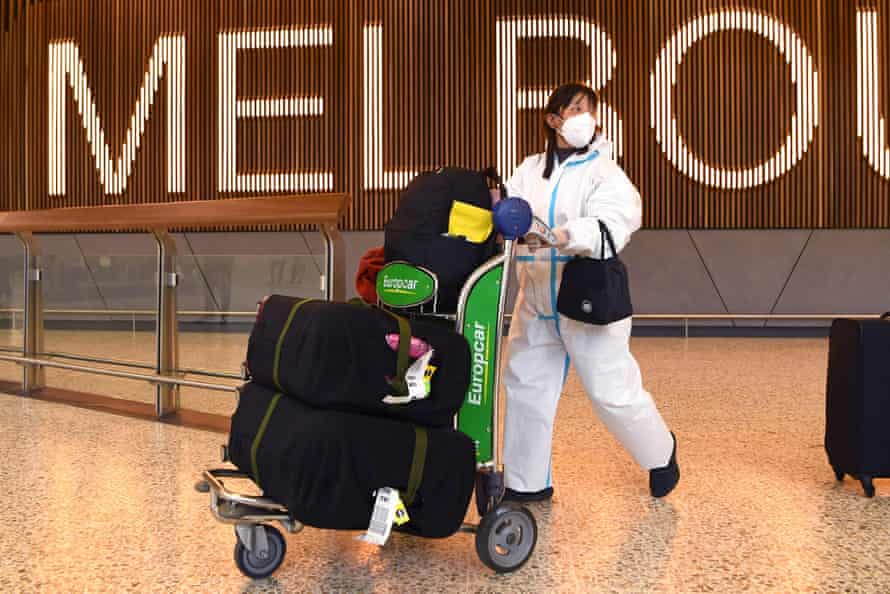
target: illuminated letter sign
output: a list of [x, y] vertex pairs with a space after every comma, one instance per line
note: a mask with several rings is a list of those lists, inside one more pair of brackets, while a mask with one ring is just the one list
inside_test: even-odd
[[49, 72], [48, 81], [49, 118], [48, 133], [48, 186], [50, 195], [65, 195], [67, 190], [66, 151], [66, 117], [65, 92], [70, 86], [105, 194], [121, 195], [125, 192], [147, 122], [162, 78], [166, 79], [167, 101], [167, 190], [172, 193], [185, 192], [185, 143], [186, 139], [185, 104], [185, 38], [178, 36], [161, 36], [154, 46], [137, 100], [130, 119], [120, 156], [112, 163], [110, 151], [78, 46], [70, 41], [50, 43], [48, 55]]
[[[599, 92], [610, 80], [617, 61], [617, 56], [610, 37], [596, 25], [583, 19], [563, 18], [528, 18], [498, 20], [496, 37], [498, 74], [497, 81], [498, 167], [505, 179], [512, 175], [517, 157], [516, 151], [517, 111], [521, 109], [544, 109], [549, 90], [517, 90], [517, 68], [516, 53], [517, 40], [521, 38], [572, 38], [581, 40], [590, 48], [591, 64], [591, 77], [587, 84]], [[617, 156], [622, 156], [623, 133], [621, 119], [608, 104], [600, 102], [600, 116], [606, 129], [615, 143]]]
[[[808, 151], [819, 124], [819, 78], [814, 59], [800, 35], [777, 18], [752, 9], [727, 9], [699, 15], [673, 31], [655, 58], [649, 81], [649, 120], [659, 147], [675, 169], [701, 185], [726, 190], [744, 190], [770, 183], [792, 170]], [[794, 111], [780, 146], [766, 149], [762, 160], [733, 168], [707, 163], [688, 146], [679, 132], [674, 95], [678, 71], [691, 47], [722, 30], [754, 33], [775, 46], [777, 62], [787, 64], [793, 85]], [[77, 126], [82, 125], [99, 183], [106, 195], [125, 194], [162, 83], [166, 88], [166, 188], [169, 193], [186, 193], [186, 36], [171, 34], [158, 37], [151, 50], [133, 106], [121, 146], [110, 147], [79, 46], [70, 40], [51, 41], [48, 47], [48, 146], [47, 177], [50, 196], [67, 194], [69, 91], [77, 110]], [[218, 121], [209, 125], [218, 131], [218, 153], [209, 155], [210, 163], [192, 163], [193, 167], [211, 167], [216, 156], [220, 193], [254, 193], [331, 191], [334, 187], [333, 171], [274, 171], [238, 172], [238, 119], [323, 117], [328, 106], [323, 96], [238, 97], [238, 50], [333, 46], [333, 27], [326, 25], [311, 26], [225, 32], [218, 33], [218, 97], [206, 101], [218, 104]], [[568, 39], [583, 42], [591, 60], [588, 85], [597, 90], [606, 88], [614, 76], [618, 58], [612, 38], [596, 24], [578, 15], [505, 17], [496, 20], [496, 154], [499, 171], [506, 179], [513, 171], [519, 154], [517, 117], [521, 110], [542, 110], [551, 89], [519, 82], [517, 48], [520, 39]], [[401, 114], [385, 109], [384, 98], [384, 61], [383, 26], [373, 21], [362, 27], [362, 122], [359, 130], [350, 128], [359, 121], [349, 118], [331, 132], [338, 138], [350, 139], [361, 133], [363, 189], [370, 191], [393, 191], [404, 187], [417, 172], [412, 169], [388, 169], [384, 161], [384, 118], [398, 118]], [[867, 8], [856, 11], [857, 136], [865, 160], [880, 177], [890, 180], [890, 144], [886, 117], [882, 114], [880, 78], [886, 69], [881, 60], [878, 10]], [[616, 158], [623, 155], [623, 120], [611, 105], [600, 104], [601, 122], [615, 142]], [[625, 117], [640, 122], [636, 103], [621, 107]], [[405, 94], [424, 93], [422, 87], [395, 91]], [[206, 130], [192, 130], [193, 139], [206, 138]], [[477, 107], [482, 114], [486, 107], [481, 96]], [[352, 76], [347, 69], [332, 75]]]
[[[669, 161], [683, 173], [700, 183], [714, 187], [729, 189], [751, 188], [774, 180], [793, 168], [807, 150], [813, 138], [818, 121], [818, 80], [812, 57], [803, 41], [793, 32], [775, 19], [752, 11], [737, 10], [717, 12], [691, 21], [673, 35], [663, 48], [650, 79], [651, 93], [651, 120], [657, 139]], [[743, 30], [759, 34], [774, 44], [790, 66], [792, 81], [796, 86], [796, 113], [791, 120], [790, 132], [782, 146], [770, 159], [760, 165], [746, 169], [727, 170], [713, 167], [703, 162], [691, 153], [678, 132], [671, 95], [676, 82], [677, 70], [689, 48], [708, 35], [725, 30]]]
[[241, 118], [255, 118], [321, 116], [324, 112], [323, 98], [317, 96], [242, 100], [237, 100], [237, 50], [242, 49], [263, 49], [297, 47], [318, 47], [332, 44], [333, 33], [329, 26], [278, 30], [245, 31], [219, 34], [219, 143], [218, 161], [219, 191], [224, 192], [326, 191], [333, 189], [333, 174], [329, 172], [303, 173], [237, 174], [237, 150], [236, 119]]
[[858, 95], [857, 118], [857, 134], [862, 142], [863, 153], [870, 166], [883, 177], [890, 179], [890, 149], [888, 145], [886, 119], [880, 115], [879, 106], [880, 95], [879, 72], [879, 60], [878, 13], [874, 11], [857, 11], [857, 89]]
[[404, 187], [417, 173], [409, 170], [385, 171], [383, 164], [383, 75], [383, 28], [379, 25], [364, 26], [363, 37], [364, 61], [363, 65], [364, 91], [363, 114], [363, 155], [365, 188], [371, 190], [392, 190]]

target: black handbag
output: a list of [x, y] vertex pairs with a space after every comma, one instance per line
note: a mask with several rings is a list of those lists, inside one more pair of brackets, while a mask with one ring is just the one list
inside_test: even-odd
[[[611, 233], [606, 225], [600, 220], [601, 241], [602, 249], [600, 259], [581, 257], [572, 258], [565, 266], [557, 300], [557, 309], [560, 314], [577, 321], [597, 325], [605, 325], [627, 318], [633, 314], [627, 270], [623, 262], [619, 259]], [[605, 255], [606, 241], [612, 251], [612, 257], [607, 259]]]

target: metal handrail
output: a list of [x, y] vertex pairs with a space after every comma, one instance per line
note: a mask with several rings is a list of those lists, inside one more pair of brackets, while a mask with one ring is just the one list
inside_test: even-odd
[[[56, 358], [125, 367], [153, 370], [154, 366], [150, 364], [136, 361], [85, 356], [71, 353], [67, 353], [44, 351], [35, 354], [40, 357]], [[196, 375], [225, 379], [242, 380], [241, 375], [217, 371], [179, 367], [176, 372], [186, 375]], [[0, 352], [8, 352], [24, 354], [24, 348], [16, 348], [0, 347]]]
[[[128, 379], [141, 380], [154, 384], [174, 385], [227, 392], [237, 392], [237, 386], [228, 386], [195, 381], [155, 374], [145, 374], [84, 366], [53, 361], [44, 357], [59, 358], [145, 369], [154, 369], [151, 365], [137, 362], [91, 357], [66, 353], [42, 352], [40, 357], [13, 356], [0, 354], [0, 360], [29, 366], [55, 368], [73, 371]], [[633, 316], [637, 319], [684, 320], [685, 336], [689, 336], [689, 320], [721, 320], [730, 319], [767, 320], [811, 320], [818, 321], [835, 319], [840, 317], [870, 319], [880, 318], [880, 314], [724, 314], [640, 314]], [[137, 315], [141, 313], [150, 314], [155, 312], [140, 310], [46, 310], [45, 313], [61, 313], [93, 315], [124, 314]], [[239, 375], [185, 368], [176, 370], [178, 373], [216, 377], [227, 379], [240, 379]], [[230, 315], [255, 316], [255, 312], [177, 312], [183, 315]], [[15, 353], [23, 353], [23, 348], [0, 347], [0, 352]], [[13, 308], [0, 309], [0, 313], [17, 313], [23, 311]]]
[[[130, 316], [135, 315], [156, 316], [156, 310], [126, 309], [43, 309], [43, 314], [82, 315], [125, 315]], [[250, 317], [256, 317], [256, 311], [215, 311], [193, 310], [179, 310], [176, 314], [190, 316], [209, 316]], [[0, 308], [0, 313], [15, 313], [20, 314], [24, 312], [24, 308]]]
[[212, 377], [224, 379], [243, 380], [242, 376], [238, 374], [233, 374], [224, 372], [205, 370], [190, 368], [179, 368], [177, 372], [187, 375], [198, 375], [208, 377]]
[[[177, 244], [170, 230], [192, 227], [221, 229], [233, 225], [299, 224], [313, 226], [324, 237], [325, 267], [322, 276], [322, 291], [326, 300], [344, 298], [342, 239], [336, 227], [349, 203], [349, 194], [313, 194], [294, 196], [273, 196], [157, 204], [124, 205], [0, 213], [2, 231], [14, 234], [23, 246], [23, 303], [21, 308], [5, 308], [1, 313], [12, 316], [12, 328], [16, 330], [17, 315], [21, 315], [23, 352], [3, 355], [0, 359], [23, 365], [22, 392], [26, 394], [45, 386], [45, 367], [147, 381], [155, 385], [155, 413], [159, 418], [179, 409], [179, 395], [175, 385], [234, 392], [234, 387], [182, 379], [183, 373], [179, 365], [179, 316], [205, 318], [217, 316], [251, 319], [255, 312], [181, 311], [177, 305], [177, 290], [181, 277], [177, 270]], [[156, 300], [154, 308], [122, 310], [68, 309], [44, 310], [43, 287], [44, 271], [39, 234], [60, 232], [102, 232], [107, 231], [146, 232], [153, 236], [157, 249], [155, 277]], [[58, 317], [92, 316], [116, 320], [122, 315], [131, 318], [134, 333], [140, 321], [151, 320], [155, 327], [155, 360], [150, 374], [120, 369], [99, 368], [53, 360], [44, 354], [44, 321], [47, 315]], [[191, 370], [199, 373], [235, 378], [215, 372]], [[79, 357], [82, 362], [97, 362], [87, 357]]]
[[172, 385], [228, 392], [238, 392], [238, 387], [194, 381], [154, 374], [143, 374], [62, 363], [41, 358], [0, 355], [0, 361], [4, 361], [37, 367], [46, 367], [121, 378], [146, 381], [152, 384]]
[[[838, 318], [848, 318], [873, 319], [880, 318], [880, 314], [848, 313], [811, 314], [737, 313], [647, 313], [634, 315], [634, 319], [697, 320], [749, 319], [756, 320], [832, 320]], [[155, 310], [99, 309], [43, 309], [44, 314], [91, 315], [155, 315]], [[183, 310], [177, 311], [177, 315], [198, 316], [256, 317], [256, 311], [214, 311]], [[0, 313], [23, 313], [23, 308], [0, 308]], [[511, 318], [511, 314], [506, 314], [507, 318]]]
[[70, 353], [64, 353], [43, 351], [35, 354], [40, 357], [56, 358], [95, 363], [99, 363], [109, 365], [142, 369], [154, 370], [154, 365], [133, 361], [96, 357], [92, 357]]

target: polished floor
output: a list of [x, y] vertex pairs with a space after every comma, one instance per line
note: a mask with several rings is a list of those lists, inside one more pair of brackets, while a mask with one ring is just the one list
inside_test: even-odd
[[[653, 501], [647, 494], [646, 477], [596, 421], [576, 379], [571, 377], [558, 412], [554, 458], [555, 500], [532, 507], [541, 531], [537, 550], [527, 566], [513, 575], [495, 576], [480, 564], [468, 534], [432, 542], [396, 535], [383, 550], [354, 541], [355, 534], [308, 529], [288, 539], [288, 558], [273, 579], [253, 583], [241, 576], [232, 560], [233, 530], [212, 520], [205, 496], [192, 491], [200, 470], [215, 463], [223, 435], [0, 394], [0, 592], [739, 592], [890, 592], [890, 481], [877, 481], [877, 497], [866, 500], [855, 482], [836, 483], [822, 448], [826, 341], [806, 339], [634, 339], [632, 347], [640, 361], [646, 383], [678, 438], [683, 476], [678, 490], [664, 501]], [[151, 335], [120, 333], [50, 333], [54, 349], [126, 358], [151, 357]], [[184, 364], [234, 371], [244, 351], [243, 335], [182, 334]], [[141, 384], [51, 371], [49, 382], [123, 397], [148, 398], [151, 392]], [[234, 403], [228, 395], [192, 392], [186, 403], [213, 412], [228, 412]], [[15, 379], [17, 370], [0, 363], [0, 378]]]

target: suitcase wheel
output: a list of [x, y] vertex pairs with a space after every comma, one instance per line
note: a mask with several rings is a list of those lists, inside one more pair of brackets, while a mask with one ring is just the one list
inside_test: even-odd
[[484, 564], [498, 573], [507, 573], [519, 569], [530, 557], [535, 547], [537, 539], [537, 527], [534, 517], [525, 507], [512, 502], [501, 504], [484, 515], [476, 533], [475, 543], [478, 556]]
[[872, 477], [868, 476], [861, 476], [859, 478], [866, 496], [870, 498], [875, 496], [875, 486], [874, 488]]
[[244, 575], [253, 579], [264, 579], [273, 574], [283, 562], [286, 551], [286, 542], [280, 531], [272, 526], [258, 525], [240, 525], [236, 527], [237, 540], [234, 550], [234, 559], [237, 566]]

